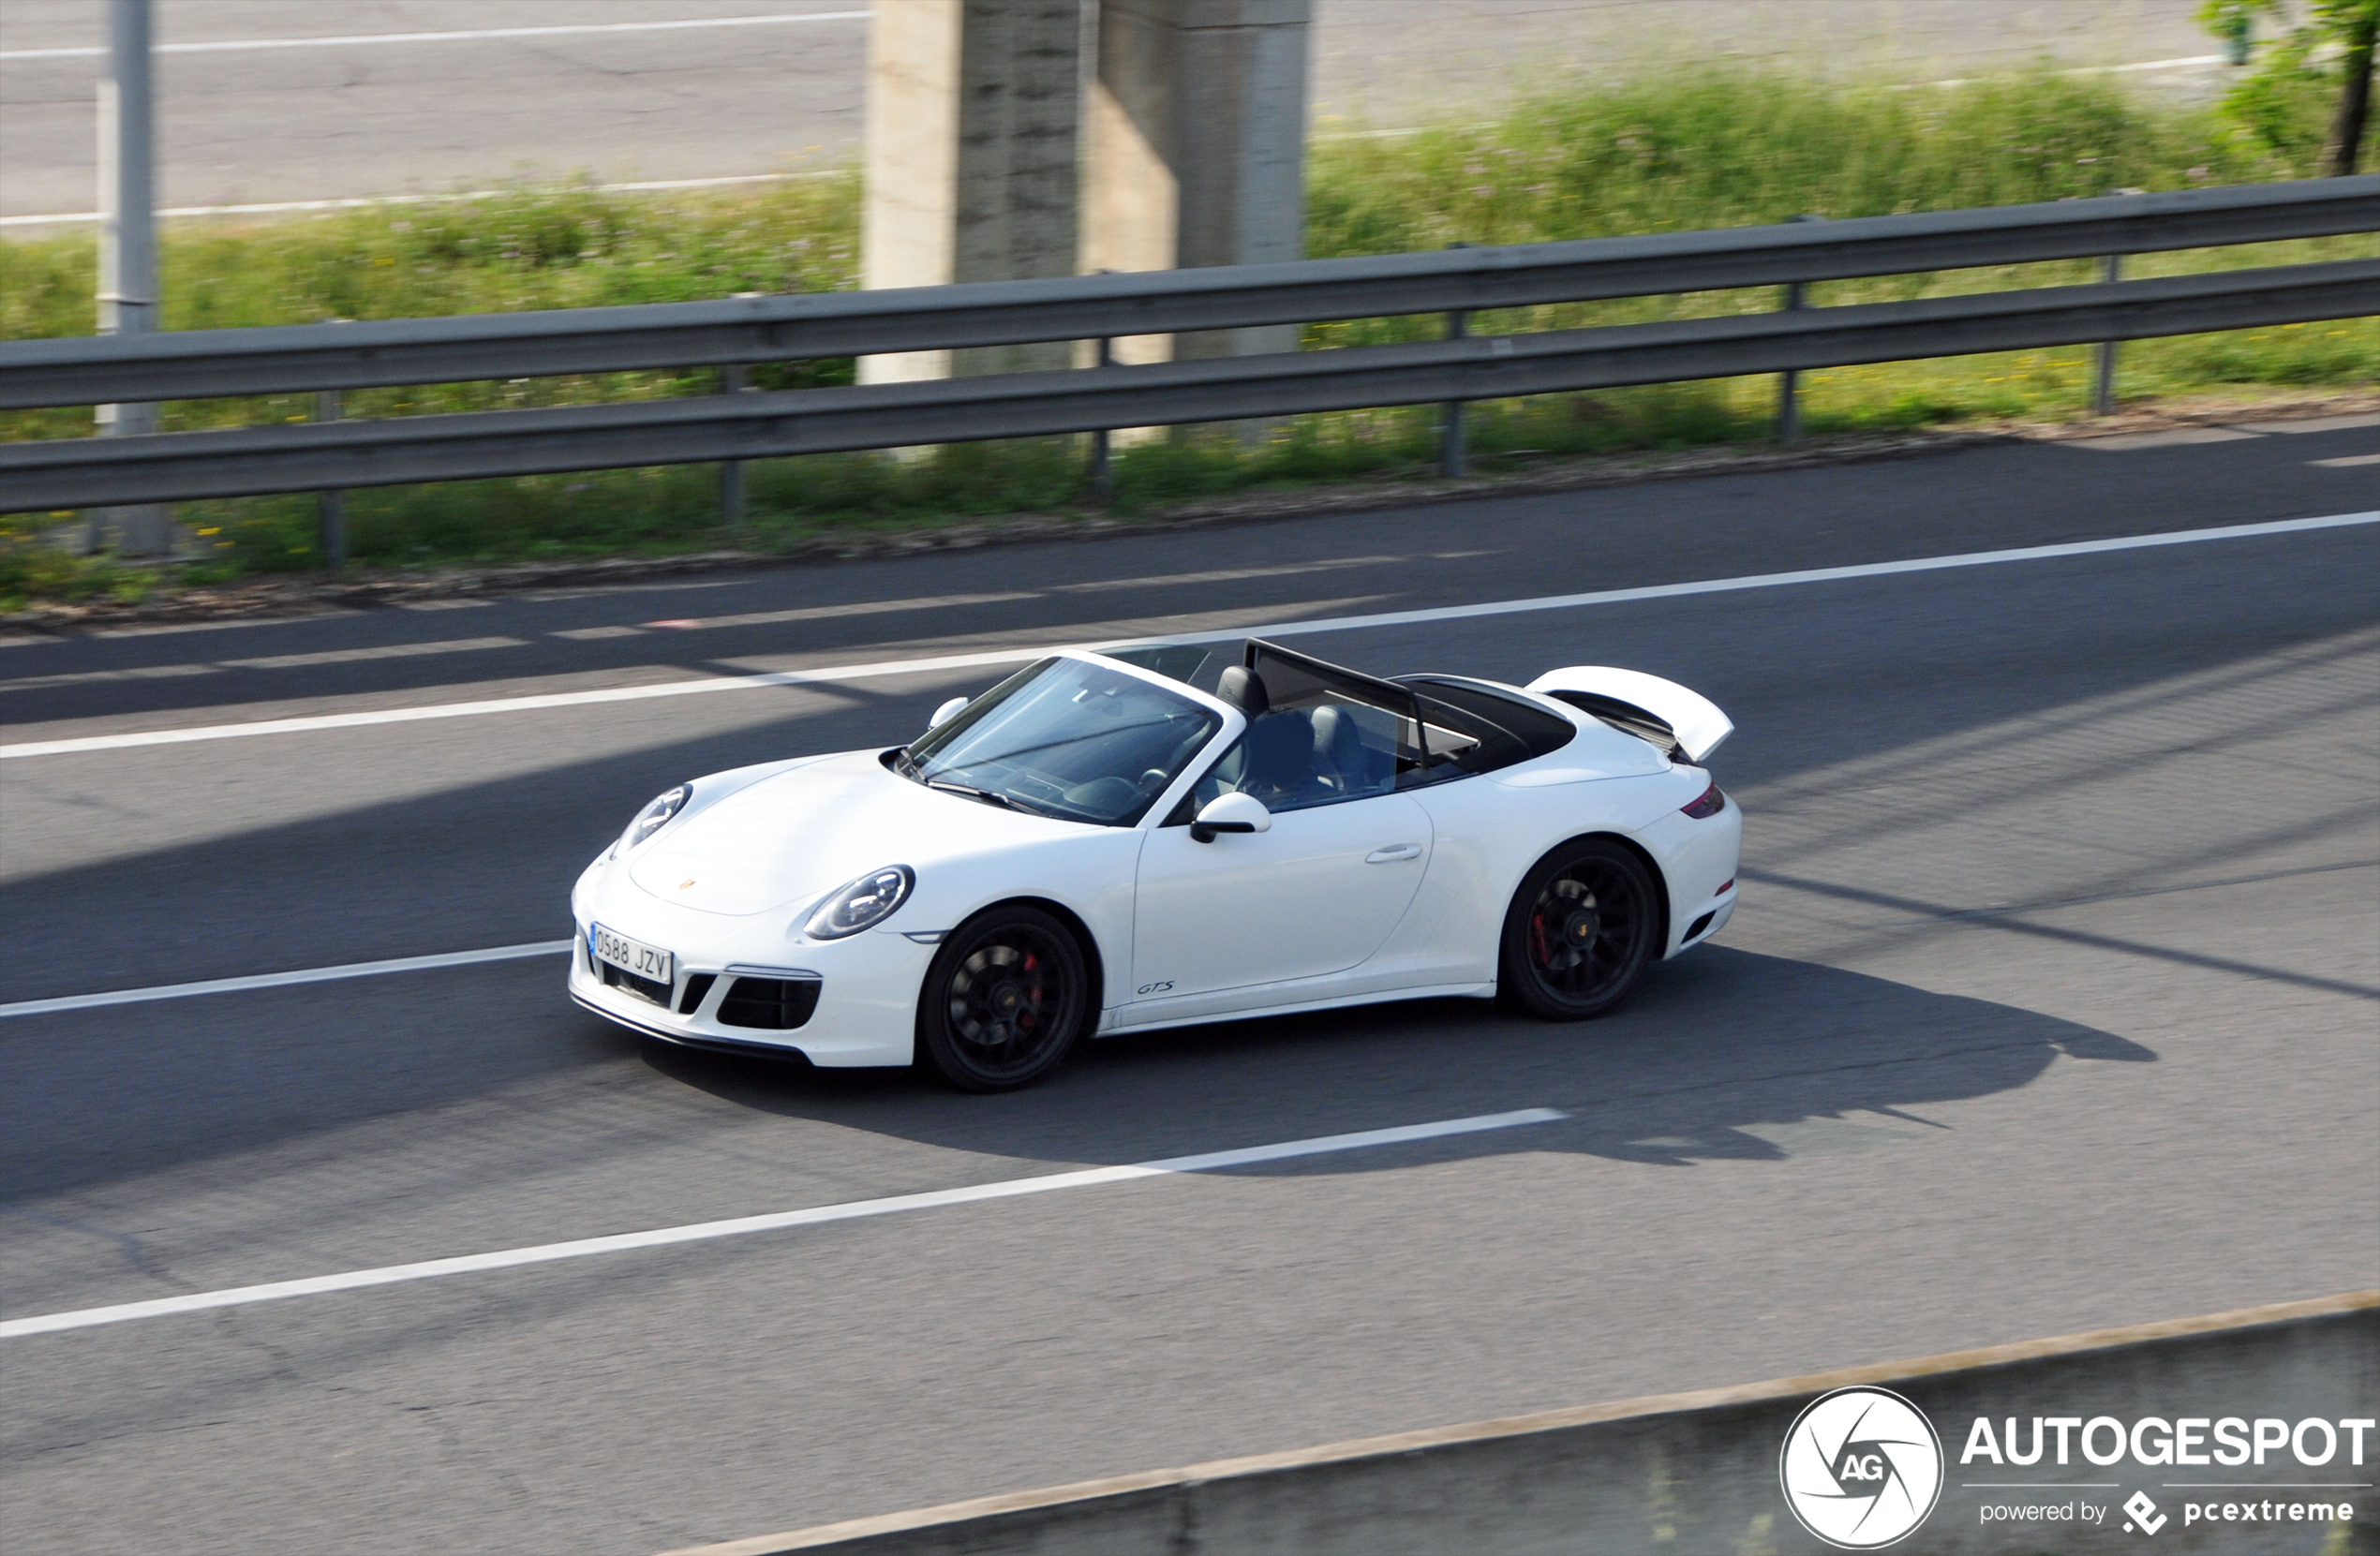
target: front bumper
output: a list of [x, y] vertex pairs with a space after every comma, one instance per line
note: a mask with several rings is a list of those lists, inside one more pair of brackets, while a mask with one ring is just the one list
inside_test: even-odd
[[[641, 911], [637, 903], [622, 903], [616, 913], [608, 903], [591, 911], [580, 905], [567, 988], [573, 1000], [593, 1013], [646, 1035], [692, 1045], [795, 1053], [822, 1067], [907, 1065], [913, 1058], [915, 1001], [934, 948], [891, 931], [867, 932], [834, 941], [788, 941], [780, 926], [762, 947], [744, 922], [678, 910]], [[589, 926], [599, 920], [611, 929], [672, 952], [677, 965], [665, 998], [606, 983], [588, 948]], [[819, 996], [807, 1019], [790, 1030], [733, 1024], [721, 1019], [739, 979], [816, 979]]]

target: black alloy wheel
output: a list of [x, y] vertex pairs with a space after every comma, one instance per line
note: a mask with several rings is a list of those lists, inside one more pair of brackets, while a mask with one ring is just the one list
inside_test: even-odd
[[1549, 1020], [1582, 1020], [1608, 1014], [1626, 1000], [1660, 948], [1662, 934], [1658, 895], [1649, 869], [1632, 851], [1613, 839], [1587, 838], [1558, 847], [1533, 868], [1515, 894], [1504, 925], [1499, 969], [1499, 994], [1527, 1013]]
[[1050, 914], [1023, 905], [989, 909], [946, 937], [921, 987], [916, 1022], [919, 1057], [954, 1086], [975, 1093], [1012, 1089], [1036, 1081], [1064, 1060], [1089, 1023], [1090, 980], [1083, 951], [1069, 929]]

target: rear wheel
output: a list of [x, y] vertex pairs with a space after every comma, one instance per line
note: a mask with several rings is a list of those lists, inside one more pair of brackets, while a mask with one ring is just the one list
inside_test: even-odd
[[1607, 1014], [1627, 1000], [1658, 951], [1661, 936], [1658, 896], [1649, 869], [1632, 851], [1611, 839], [1588, 838], [1561, 846], [1538, 863], [1515, 893], [1504, 925], [1499, 967], [1499, 992], [1510, 1003], [1545, 1020], [1582, 1020]]
[[988, 1093], [1034, 1083], [1063, 1060], [1087, 1025], [1090, 980], [1084, 954], [1068, 927], [1045, 911], [1019, 905], [989, 909], [947, 936], [923, 981], [917, 1014], [917, 1045], [923, 1060], [955, 1087]]

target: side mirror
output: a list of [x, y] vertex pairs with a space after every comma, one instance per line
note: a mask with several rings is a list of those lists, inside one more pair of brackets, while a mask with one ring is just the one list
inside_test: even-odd
[[953, 697], [936, 708], [930, 720], [928, 727], [929, 731], [941, 725], [964, 708], [970, 700], [965, 697]]
[[1202, 808], [1191, 825], [1190, 832], [1193, 841], [1210, 844], [1217, 835], [1227, 833], [1250, 834], [1268, 831], [1272, 823], [1271, 814], [1261, 802], [1244, 793], [1232, 793], [1220, 795]]

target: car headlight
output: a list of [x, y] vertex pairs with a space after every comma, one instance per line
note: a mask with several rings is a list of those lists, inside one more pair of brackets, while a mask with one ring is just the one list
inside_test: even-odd
[[805, 932], [814, 939], [830, 940], [854, 935], [883, 922], [904, 902], [915, 885], [915, 873], [908, 866], [892, 866], [870, 872], [840, 888], [822, 901], [805, 925]]
[[616, 852], [624, 853], [649, 838], [679, 812], [691, 796], [691, 786], [682, 784], [659, 795], [645, 808], [629, 825], [617, 846]]

